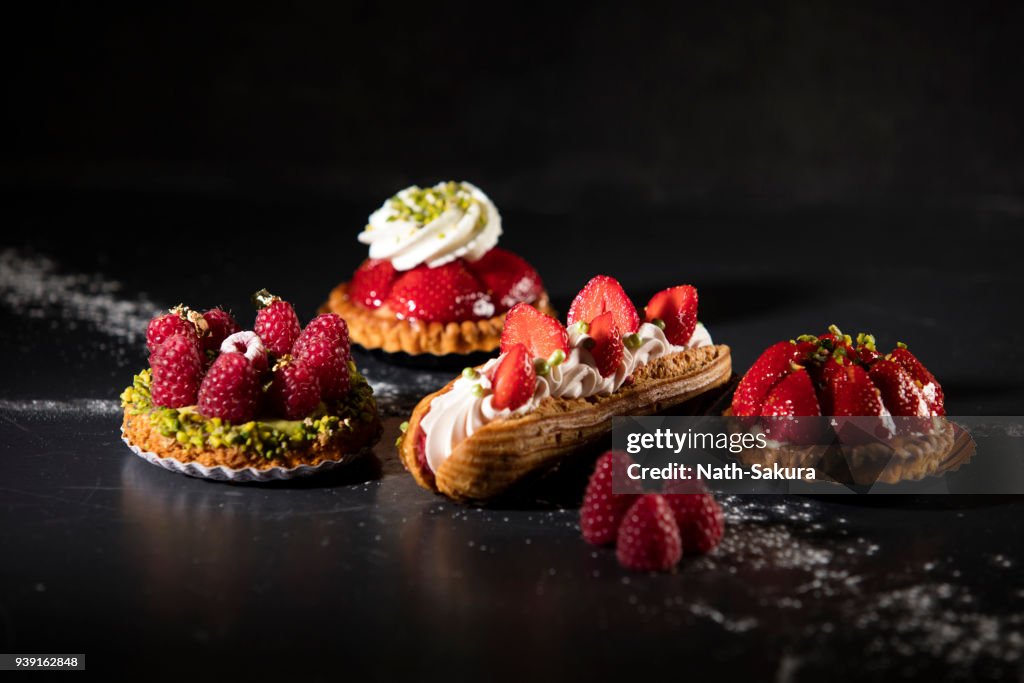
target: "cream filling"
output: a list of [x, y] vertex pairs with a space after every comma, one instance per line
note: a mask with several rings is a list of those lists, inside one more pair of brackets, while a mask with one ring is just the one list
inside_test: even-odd
[[617, 391], [636, 370], [651, 361], [686, 349], [712, 345], [712, 339], [706, 328], [699, 323], [689, 341], [683, 346], [672, 345], [658, 326], [644, 322], [637, 331], [641, 343], [635, 348], [625, 347], [623, 359], [616, 371], [607, 377], [601, 377], [591, 352], [587, 348], [590, 337], [576, 328], [570, 329], [570, 352], [563, 362], [550, 368], [548, 374], [538, 376], [533, 397], [515, 410], [494, 408], [489, 372], [500, 362], [501, 355], [479, 367], [475, 377], [460, 377], [449, 391], [433, 399], [419, 426], [425, 434], [425, 453], [427, 462], [432, 471], [436, 471], [457, 445], [493, 420], [524, 414], [534, 410], [545, 397], [576, 398], [600, 395], [609, 395]]

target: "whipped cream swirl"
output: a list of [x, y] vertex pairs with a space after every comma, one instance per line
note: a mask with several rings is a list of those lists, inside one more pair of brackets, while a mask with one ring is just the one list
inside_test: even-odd
[[432, 400], [429, 410], [419, 424], [425, 435], [425, 453], [427, 462], [432, 471], [436, 471], [457, 445], [491, 421], [531, 412], [545, 397], [576, 398], [611, 394], [618, 390], [635, 371], [652, 360], [691, 348], [712, 345], [712, 339], [706, 328], [700, 323], [685, 346], [676, 346], [669, 342], [661, 328], [645, 322], [637, 331], [640, 343], [632, 348], [625, 346], [623, 360], [615, 372], [603, 378], [588, 347], [590, 337], [576, 326], [570, 328], [570, 352], [562, 363], [552, 366], [546, 375], [538, 375], [533, 397], [515, 410], [494, 408], [489, 372], [500, 362], [501, 356], [487, 362], [470, 377], [465, 374], [456, 381], [450, 391]]
[[422, 264], [433, 268], [462, 257], [470, 261], [478, 259], [495, 246], [502, 231], [500, 214], [491, 200], [477, 187], [468, 182], [441, 182], [425, 190], [415, 186], [400, 191], [370, 215], [367, 226], [358, 237], [360, 242], [370, 245], [369, 254], [372, 259], [389, 259], [396, 270], [405, 271]]

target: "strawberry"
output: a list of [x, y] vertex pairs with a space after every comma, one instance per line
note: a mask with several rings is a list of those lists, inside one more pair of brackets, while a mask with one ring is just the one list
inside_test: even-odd
[[801, 368], [792, 372], [775, 385], [762, 405], [761, 414], [769, 418], [764, 421], [765, 431], [774, 439], [795, 443], [813, 443], [820, 433], [818, 419], [798, 419], [802, 417], [816, 417], [822, 415], [812, 380], [806, 369]]
[[275, 414], [289, 420], [300, 420], [309, 415], [320, 402], [320, 388], [317, 376], [305, 363], [296, 361], [284, 361], [275, 366], [273, 373], [273, 379], [268, 392], [268, 397]]
[[378, 309], [387, 298], [397, 277], [397, 273], [390, 261], [386, 259], [367, 259], [357, 269], [353, 275], [348, 291], [349, 297], [358, 304], [370, 309]]
[[205, 352], [211, 350], [218, 351], [224, 339], [242, 330], [233, 317], [227, 312], [220, 308], [214, 308], [203, 312], [202, 316], [207, 326], [206, 334], [201, 339], [201, 350]]
[[338, 315], [331, 313], [325, 313], [318, 316], [309, 322], [300, 334], [300, 338], [320, 335], [337, 344], [347, 360], [350, 356], [350, 341], [348, 328], [346, 322]]
[[151, 353], [164, 341], [174, 335], [179, 334], [192, 337], [198, 339], [199, 333], [194, 322], [187, 317], [190, 312], [187, 307], [179, 305], [165, 314], [155, 317], [148, 323], [146, 332], [147, 348]]
[[149, 361], [152, 371], [151, 397], [154, 405], [172, 408], [178, 408], [195, 404], [202, 379], [203, 365], [194, 332], [177, 333], [163, 340], [150, 354]]
[[775, 344], [764, 351], [740, 381], [734, 394], [732, 408], [735, 415], [742, 416], [760, 415], [761, 406], [773, 387], [784, 377], [794, 370], [803, 359], [800, 347], [792, 341], [783, 341]]
[[199, 391], [198, 402], [198, 412], [205, 417], [218, 418], [235, 424], [247, 422], [254, 419], [260, 392], [257, 374], [249, 360], [238, 352], [220, 353], [203, 380]]
[[697, 322], [698, 296], [696, 288], [689, 285], [682, 285], [661, 291], [653, 296], [645, 308], [645, 321], [654, 322], [659, 320], [663, 323], [666, 336], [671, 344], [682, 346], [689, 342], [696, 327]]
[[348, 391], [350, 383], [350, 370], [348, 364], [348, 357], [338, 343], [322, 335], [316, 334], [302, 337], [295, 343], [292, 354], [295, 360], [305, 365], [318, 379], [322, 399], [327, 400], [341, 399]]
[[513, 410], [525, 404], [533, 395], [536, 384], [536, 373], [533, 362], [525, 345], [517, 343], [504, 353], [498, 364], [494, 367], [491, 381], [493, 394], [492, 405], [495, 409], [500, 410], [508, 409]]
[[883, 359], [876, 362], [869, 371], [869, 377], [878, 389], [885, 406], [892, 415], [899, 416], [912, 416], [927, 417], [931, 415], [931, 410], [922, 390], [907, 371], [895, 361], [890, 359]]
[[636, 309], [618, 281], [608, 276], [598, 275], [589, 281], [578, 294], [570, 306], [567, 319], [569, 326], [580, 322], [589, 323], [602, 313], [609, 311], [613, 313], [615, 324], [623, 334], [631, 334], [638, 329], [640, 322]]
[[[608, 451], [598, 459], [588, 482], [580, 512], [580, 527], [584, 539], [591, 544], [600, 545], [610, 544], [616, 540], [620, 523], [626, 512], [643, 491], [638, 481], [624, 476], [626, 469], [634, 461], [624, 452]], [[630, 488], [631, 492], [617, 494], [613, 492], [613, 471], [618, 473], [620, 479]]]
[[465, 266], [463, 261], [457, 260], [434, 268], [423, 265], [406, 272], [396, 280], [386, 301], [386, 305], [401, 319], [428, 322], [454, 322], [491, 317], [494, 313], [494, 306], [483, 285]]
[[941, 386], [929, 370], [902, 344], [895, 349], [887, 356], [903, 367], [910, 375], [913, 380], [918, 383], [932, 412], [936, 415], [941, 416], [945, 415], [944, 400], [944, 394]]
[[883, 414], [884, 409], [879, 391], [870, 378], [867, 372], [861, 366], [851, 363], [842, 364], [842, 371], [832, 375], [826, 389], [831, 399], [832, 416], [879, 416]]
[[637, 499], [627, 511], [619, 528], [616, 549], [617, 558], [621, 565], [629, 569], [639, 571], [667, 571], [678, 563], [682, 555], [682, 543], [678, 526], [671, 508], [663, 496], [656, 494], [645, 494]]
[[622, 362], [624, 354], [624, 345], [622, 335], [615, 322], [614, 314], [609, 310], [591, 320], [588, 333], [593, 342], [590, 351], [594, 358], [598, 370], [602, 377], [607, 377], [615, 373]]
[[537, 272], [532, 266], [519, 256], [503, 249], [495, 247], [490, 250], [479, 259], [467, 264], [489, 291], [492, 300], [500, 310], [506, 310], [521, 302], [533, 302], [543, 294], [543, 284]]
[[565, 327], [555, 318], [542, 313], [528, 303], [518, 303], [506, 315], [501, 337], [501, 352], [503, 353], [517, 344], [524, 344], [531, 358], [539, 358], [548, 359], [558, 349], [567, 355], [569, 351], [569, 338]]
[[260, 337], [268, 351], [273, 354], [279, 356], [289, 353], [294, 343], [302, 330], [297, 316], [291, 304], [271, 294], [264, 289], [253, 295], [253, 299], [260, 309], [257, 314], [254, 330]]
[[679, 531], [684, 552], [703, 554], [713, 549], [719, 542], [724, 534], [724, 517], [720, 506], [709, 492], [688, 494], [669, 494], [664, 496], [675, 518]]

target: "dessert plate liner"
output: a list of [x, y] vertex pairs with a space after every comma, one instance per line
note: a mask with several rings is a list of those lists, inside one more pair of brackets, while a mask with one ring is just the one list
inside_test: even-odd
[[174, 458], [161, 456], [155, 453], [144, 450], [129, 442], [122, 427], [121, 434], [122, 441], [138, 456], [147, 462], [167, 470], [198, 478], [236, 483], [255, 483], [288, 480], [312, 475], [331, 470], [354, 460], [361, 455], [363, 451], [347, 454], [339, 460], [322, 461], [316, 465], [301, 465], [291, 468], [275, 466], [264, 469], [251, 467], [236, 469], [223, 466], [206, 466], [196, 462], [183, 462]]

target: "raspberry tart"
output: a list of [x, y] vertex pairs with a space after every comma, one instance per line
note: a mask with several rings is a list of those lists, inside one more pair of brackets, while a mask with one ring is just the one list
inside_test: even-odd
[[516, 304], [508, 313], [501, 339], [501, 355], [477, 367], [466, 368], [460, 376], [416, 406], [398, 445], [401, 459], [420, 485], [456, 499], [488, 499], [502, 493], [531, 474], [550, 468], [568, 457], [604, 440], [612, 429], [612, 416], [654, 414], [677, 406], [728, 381], [731, 371], [730, 348], [713, 344], [706, 328], [697, 321], [697, 289], [686, 285], [661, 291], [648, 303], [643, 320], [617, 280], [600, 274], [587, 284], [573, 302], [568, 315], [568, 327], [527, 303]]
[[747, 429], [763, 430], [768, 447], [746, 450], [739, 458], [745, 463], [815, 470], [816, 477], [860, 485], [915, 480], [957, 468], [972, 451], [954, 424], [945, 419], [944, 391], [932, 373], [901, 342], [886, 355], [877, 350], [875, 338], [871, 334], [845, 335], [834, 324], [825, 335], [802, 335], [793, 340], [778, 342], [765, 350], [739, 382], [727, 415], [757, 420], [741, 420]]
[[332, 291], [322, 310], [339, 314], [349, 323], [352, 341], [364, 348], [420, 356], [490, 352], [498, 348], [505, 314], [518, 303], [529, 303], [545, 313], [553, 314], [542, 281], [534, 268], [518, 255], [495, 246], [502, 232], [501, 216], [492, 201], [474, 185], [464, 182], [443, 182], [429, 188], [409, 187], [392, 196], [369, 217], [368, 224], [358, 239], [369, 246], [369, 258], [360, 265], [349, 282], [342, 283]]
[[262, 290], [253, 297], [259, 307], [253, 330], [244, 332], [230, 314], [218, 308], [199, 313], [180, 306], [151, 320], [146, 333], [150, 367], [140, 372], [121, 396], [124, 413], [122, 427], [123, 439], [139, 456], [162, 467], [194, 476], [235, 481], [261, 481], [307, 475], [337, 466], [372, 448], [379, 439], [381, 426], [371, 389], [350, 358], [348, 327], [343, 319], [335, 314], [321, 314], [302, 328], [292, 305]]

